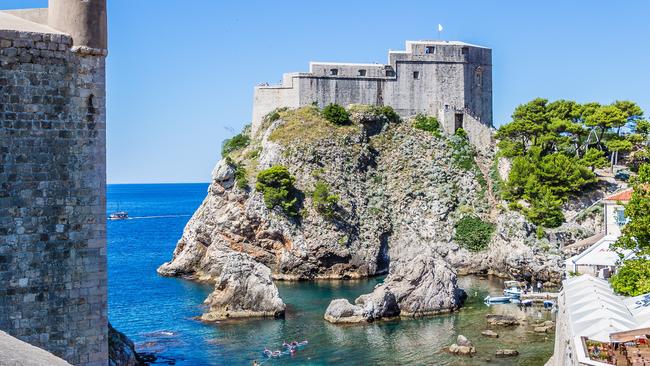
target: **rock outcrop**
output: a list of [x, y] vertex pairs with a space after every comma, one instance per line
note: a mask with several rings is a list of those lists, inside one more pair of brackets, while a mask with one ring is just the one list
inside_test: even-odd
[[[419, 316], [454, 310], [462, 304], [462, 293], [456, 286], [456, 273], [489, 273], [554, 282], [560, 279], [562, 261], [551, 248], [545, 248], [535, 236], [535, 228], [520, 215], [506, 210], [498, 214], [485, 176], [475, 161], [472, 147], [460, 136], [441, 136], [414, 128], [412, 122], [391, 123], [371, 110], [354, 114], [352, 125], [336, 126], [324, 120], [313, 107], [279, 112], [278, 117], [264, 123], [245, 148], [233, 152], [215, 166], [207, 196], [187, 225], [170, 261], [159, 268], [159, 274], [185, 277], [215, 284], [215, 292], [206, 300], [210, 308], [203, 319], [248, 316], [278, 316], [285, 309], [272, 280], [335, 279], [360, 278], [389, 272], [384, 284], [367, 297], [361, 297], [354, 303], [333, 302], [327, 317], [333, 321], [372, 320], [395, 314], [386, 297], [394, 296], [401, 316]], [[290, 218], [276, 208], [267, 208], [262, 194], [254, 189], [257, 172], [275, 165], [284, 165], [295, 178], [294, 184], [299, 193], [300, 216]], [[476, 252], [466, 249], [454, 240], [454, 223], [466, 215], [473, 215], [496, 224], [496, 231], [486, 250]], [[310, 194], [317, 183], [324, 184], [338, 198], [333, 214], [325, 216], [316, 209]], [[492, 161], [489, 154], [475, 160]]]
[[449, 352], [458, 355], [463, 355], [470, 356], [476, 353], [476, 350], [473, 344], [466, 337], [462, 335], [458, 335], [456, 343], [452, 344], [448, 349]]
[[141, 366], [145, 364], [140, 358], [136, 351], [133, 343], [127, 336], [113, 328], [109, 322], [108, 327], [109, 355], [109, 366]]
[[509, 315], [491, 314], [486, 315], [487, 322], [489, 325], [500, 326], [507, 326], [505, 327], [519, 325], [522, 323], [516, 317]]

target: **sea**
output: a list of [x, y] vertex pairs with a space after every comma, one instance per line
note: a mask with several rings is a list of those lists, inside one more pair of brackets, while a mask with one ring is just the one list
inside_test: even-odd
[[[502, 280], [494, 277], [463, 276], [458, 283], [467, 291], [469, 298], [464, 308], [456, 313], [412, 320], [390, 321], [356, 325], [332, 325], [323, 320], [325, 310], [332, 299], [345, 297], [351, 301], [383, 281], [383, 277], [359, 280], [276, 282], [281, 296], [287, 305], [285, 319], [231, 320], [208, 324], [196, 319], [204, 309], [202, 303], [211, 291], [211, 286], [181, 279], [158, 276], [155, 268], [169, 260], [186, 224], [207, 193], [208, 184], [122, 184], [107, 186], [107, 214], [120, 210], [128, 211], [130, 219], [108, 222], [109, 319], [113, 326], [131, 338], [139, 352], [156, 356], [153, 365], [252, 365], [254, 361], [261, 365], [544, 365], [553, 352], [553, 334], [536, 334], [528, 327], [496, 328], [500, 338], [488, 338], [479, 334], [487, 328], [485, 316], [490, 313], [523, 315], [532, 321], [552, 319], [553, 314], [538, 307], [520, 309], [515, 304], [487, 306], [482, 301], [487, 294], [499, 295], [503, 287]], [[476, 345], [477, 353], [474, 357], [449, 355], [444, 349], [455, 341], [460, 333]], [[269, 359], [263, 356], [263, 349], [281, 350], [283, 342], [295, 341], [309, 341], [294, 354]], [[494, 358], [495, 351], [500, 348], [517, 349], [521, 355], [510, 359]]]

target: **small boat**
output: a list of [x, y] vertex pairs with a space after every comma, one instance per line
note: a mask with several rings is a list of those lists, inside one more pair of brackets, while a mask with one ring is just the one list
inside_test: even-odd
[[520, 298], [520, 297], [523, 292], [521, 285], [518, 281], [506, 281], [505, 280], [504, 285], [505, 288], [503, 292], [504, 296], [506, 296], [512, 298]]
[[123, 220], [128, 219], [128, 212], [124, 211], [117, 211], [119, 212], [114, 212], [109, 215], [109, 219], [112, 220]]
[[510, 297], [504, 296], [497, 296], [493, 297], [488, 295], [488, 296], [484, 298], [484, 302], [487, 304], [503, 304], [510, 303], [511, 299]]
[[516, 287], [510, 287], [512, 288], [508, 288], [504, 289], [503, 293], [504, 295], [505, 296], [513, 298], [520, 298], [522, 291], [520, 288]]

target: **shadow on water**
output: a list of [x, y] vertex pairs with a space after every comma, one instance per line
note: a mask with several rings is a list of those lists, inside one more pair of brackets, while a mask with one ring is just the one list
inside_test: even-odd
[[[327, 364], [354, 365], [432, 364], [437, 365], [543, 365], [552, 353], [553, 335], [531, 333], [530, 328], [496, 329], [500, 336], [497, 340], [479, 335], [486, 327], [485, 315], [489, 313], [525, 314], [529, 318], [547, 319], [551, 314], [536, 308], [521, 310], [514, 305], [486, 306], [481, 301], [488, 293], [495, 295], [501, 293], [502, 281], [495, 278], [461, 277], [458, 283], [466, 289], [469, 297], [465, 307], [457, 313], [419, 319], [344, 326], [332, 325], [323, 320], [324, 311], [333, 298], [346, 298], [351, 301], [361, 294], [370, 292], [384, 277], [361, 280], [303, 282], [276, 282], [282, 297], [288, 305], [286, 317], [282, 319], [257, 319], [206, 324], [193, 319], [201, 314], [203, 301], [212, 290], [211, 286], [198, 284], [180, 279], [159, 277], [155, 271], [158, 266], [169, 259], [188, 219], [204, 197], [208, 185], [128, 185], [108, 186], [109, 208], [118, 204], [132, 216], [179, 216], [147, 220], [128, 220], [108, 223], [109, 289], [109, 318], [115, 327], [133, 339], [139, 350], [154, 353], [158, 358], [156, 365], [250, 365], [254, 360], [267, 365], [323, 365]], [[466, 335], [477, 346], [478, 354], [471, 359], [448, 355], [443, 349], [455, 341], [457, 334]], [[306, 340], [310, 342], [293, 356], [288, 355], [277, 359], [265, 359], [260, 352], [265, 348], [280, 349], [283, 341]], [[492, 355], [497, 348], [513, 348], [519, 350], [520, 356], [512, 360], [494, 359]]]

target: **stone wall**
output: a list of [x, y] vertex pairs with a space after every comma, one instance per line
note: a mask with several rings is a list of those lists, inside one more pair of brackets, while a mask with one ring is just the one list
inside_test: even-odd
[[108, 358], [105, 205], [105, 51], [97, 52], [92, 49], [72, 47], [72, 39], [65, 35], [1, 30], [0, 36], [0, 328], [15, 337], [49, 351], [75, 365], [106, 365]]
[[388, 64], [355, 64], [311, 62], [309, 73], [292, 73], [284, 75], [282, 84], [277, 86], [261, 85], [256, 87], [253, 108], [253, 133], [257, 132], [265, 115], [276, 108], [283, 107], [293, 108], [315, 103], [321, 107], [331, 103], [347, 106], [353, 104], [388, 105], [404, 118], [420, 113], [436, 116], [447, 133], [453, 133], [460, 127], [467, 129], [471, 142], [480, 148], [488, 146], [492, 139], [492, 70], [490, 49], [457, 42], [433, 41], [407, 41], [406, 51], [390, 51]]

